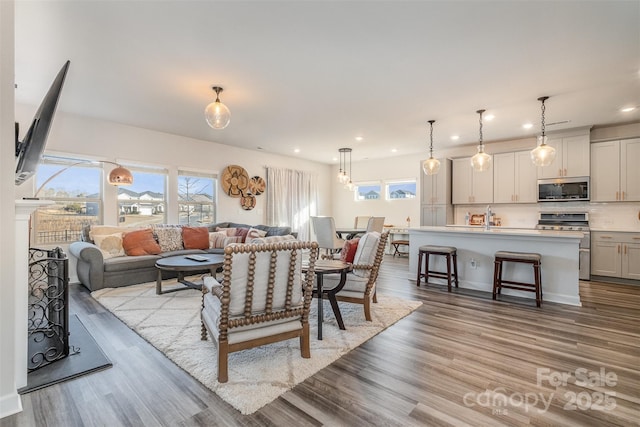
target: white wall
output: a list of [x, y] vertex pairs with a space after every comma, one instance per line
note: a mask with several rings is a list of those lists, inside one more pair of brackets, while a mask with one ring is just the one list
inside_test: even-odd
[[[322, 215], [334, 215], [337, 226], [350, 227], [354, 225], [355, 216], [385, 216], [385, 224], [391, 224], [397, 227], [407, 227], [406, 217], [411, 217], [411, 226], [418, 226], [420, 221], [420, 198], [411, 199], [389, 200], [382, 199], [378, 200], [355, 200], [354, 193], [343, 188], [343, 185], [337, 182], [338, 166], [333, 166], [330, 178], [333, 194], [333, 211], [329, 210], [318, 212]], [[380, 159], [375, 159], [352, 163], [352, 174], [354, 182], [360, 182], [413, 179], [417, 179], [417, 194], [420, 195], [420, 182], [421, 160], [414, 155]]]
[[[331, 211], [331, 201], [327, 178], [332, 168], [328, 165], [294, 158], [238, 148], [211, 142], [194, 139], [65, 113], [58, 110], [46, 146], [47, 152], [64, 153], [126, 163], [137, 163], [160, 166], [168, 169], [170, 175], [176, 173], [179, 168], [221, 174], [225, 167], [231, 164], [236, 164], [245, 168], [250, 176], [257, 175], [265, 178], [265, 166], [303, 170], [317, 174], [319, 185], [319, 210]], [[250, 211], [241, 210], [239, 200], [219, 193], [217, 221], [232, 221], [253, 224], [265, 224], [265, 196], [258, 196], [256, 208]], [[118, 218], [115, 198], [116, 188], [105, 184], [105, 199], [113, 201], [111, 206], [105, 206], [105, 224], [116, 224]], [[21, 124], [21, 129], [26, 129], [37, 107], [33, 106], [16, 105], [16, 118]], [[178, 223], [177, 205], [175, 200], [169, 200], [167, 222]], [[33, 178], [19, 187], [20, 197], [33, 195]], [[109, 197], [109, 191], [115, 197]]]
[[0, 66], [0, 228], [1, 243], [0, 247], [0, 390], [0, 418], [23, 410], [16, 389], [15, 360], [15, 340], [16, 336], [15, 321], [16, 312], [15, 305], [17, 290], [25, 291], [25, 284], [16, 283], [15, 250], [16, 240], [15, 236], [14, 185], [15, 166], [14, 143], [14, 4], [12, 0], [0, 1]]

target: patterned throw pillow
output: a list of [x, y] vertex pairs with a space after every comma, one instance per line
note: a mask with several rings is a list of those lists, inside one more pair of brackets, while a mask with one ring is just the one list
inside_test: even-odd
[[186, 249], [209, 249], [209, 232], [207, 227], [193, 227], [183, 226], [182, 229], [182, 237], [185, 250]]
[[241, 242], [245, 242], [245, 241], [250, 230], [249, 228], [237, 228], [236, 231], [235, 236], [237, 237], [241, 237]]
[[248, 231], [245, 241], [249, 241], [254, 238], [261, 238], [266, 236], [267, 232], [265, 231], [253, 228], [249, 228]]
[[182, 226], [168, 225], [153, 225], [152, 228], [157, 238], [159, 244], [163, 252], [175, 251], [183, 249]]
[[224, 232], [228, 235], [226, 236], [232, 237], [236, 235], [237, 229], [238, 228], [226, 228], [216, 227], [216, 231]]
[[212, 248], [224, 248], [224, 242], [227, 237], [227, 236], [226, 232], [222, 232], [218, 231], [219, 232], [210, 232], [209, 235], [209, 247]]
[[225, 238], [223, 243], [223, 247], [225, 247], [230, 244], [235, 243], [243, 243], [242, 238], [241, 236], [233, 236], [231, 237], [227, 237]]
[[125, 233], [123, 237], [123, 247], [126, 254], [130, 256], [153, 255], [161, 253], [162, 251], [159, 245], [154, 238], [153, 233], [151, 229], [144, 229]]
[[106, 235], [93, 235], [93, 239], [95, 244], [101, 251], [103, 255], [103, 259], [107, 259], [115, 257], [124, 256], [125, 252], [123, 246], [122, 232], [115, 233]]
[[341, 252], [340, 260], [347, 263], [353, 263], [354, 259], [358, 246], [360, 238], [353, 238], [345, 241], [343, 248]]

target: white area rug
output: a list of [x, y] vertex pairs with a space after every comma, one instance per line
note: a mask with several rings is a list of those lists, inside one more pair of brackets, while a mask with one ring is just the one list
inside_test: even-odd
[[324, 301], [323, 341], [317, 341], [317, 300], [313, 300], [310, 318], [311, 334], [311, 359], [304, 359], [300, 356], [299, 339], [293, 339], [231, 354], [229, 358], [229, 382], [222, 384], [217, 381], [217, 346], [210, 340], [200, 341], [200, 319], [201, 293], [196, 290], [187, 290], [161, 295], [155, 295], [155, 282], [145, 284], [116, 288], [108, 288], [92, 292], [92, 296], [127, 325], [187, 372], [243, 414], [253, 413], [285, 392], [418, 308], [422, 302], [404, 300], [396, 297], [379, 295], [377, 304], [373, 304], [372, 312], [373, 322], [366, 322], [362, 305], [339, 302], [346, 330], [339, 329], [328, 301]]

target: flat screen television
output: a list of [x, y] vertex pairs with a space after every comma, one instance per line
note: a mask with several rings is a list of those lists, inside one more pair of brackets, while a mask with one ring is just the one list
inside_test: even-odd
[[16, 122], [16, 136], [15, 143], [16, 165], [15, 184], [19, 185], [35, 174], [45, 148], [46, 142], [55, 113], [59, 98], [70, 63], [70, 61], [67, 61], [59, 72], [36, 112], [32, 122], [22, 141], [19, 141], [19, 127]]

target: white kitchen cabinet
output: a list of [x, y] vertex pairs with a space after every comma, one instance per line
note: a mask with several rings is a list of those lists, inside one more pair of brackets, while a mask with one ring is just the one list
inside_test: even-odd
[[591, 156], [592, 160], [591, 171], [591, 186], [592, 190], [591, 201], [600, 202], [627, 201], [640, 201], [640, 169], [637, 164], [640, 157], [640, 138], [626, 140], [601, 142], [591, 144]]
[[421, 187], [422, 195], [421, 204], [451, 204], [451, 160], [447, 159], [440, 159], [440, 168], [438, 173], [434, 175], [427, 175], [421, 170]]
[[449, 224], [453, 224], [454, 220], [453, 215], [453, 209], [452, 205], [421, 205], [421, 226], [441, 226]]
[[529, 151], [520, 152], [497, 154], [493, 156], [493, 168], [494, 172], [493, 185], [494, 190], [493, 203], [537, 203], [537, 169], [531, 160]]
[[440, 159], [440, 168], [438, 173], [434, 175], [426, 175], [420, 168], [421, 180], [421, 211], [420, 226], [441, 226], [453, 223], [453, 207], [451, 204], [451, 160], [447, 159]]
[[589, 133], [583, 135], [560, 137], [548, 137], [547, 144], [556, 149], [556, 157], [551, 165], [543, 167], [538, 167], [538, 178], [573, 177], [590, 176], [590, 144]]
[[474, 170], [470, 164], [470, 158], [463, 158], [459, 159], [454, 159], [452, 163], [452, 204], [484, 204], [493, 203], [493, 171], [491, 170], [480, 172]]
[[640, 233], [608, 232], [592, 232], [591, 237], [591, 275], [623, 278], [640, 280]]

